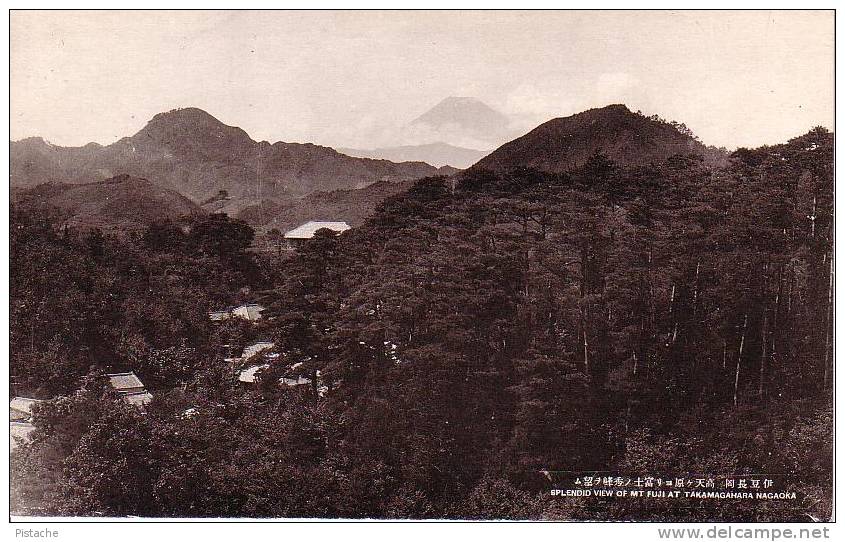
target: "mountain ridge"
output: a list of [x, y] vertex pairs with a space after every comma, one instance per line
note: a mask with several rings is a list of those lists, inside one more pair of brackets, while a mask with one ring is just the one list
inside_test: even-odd
[[389, 161], [350, 157], [328, 147], [299, 143], [255, 141], [241, 128], [226, 125], [200, 108], [187, 107], [157, 114], [138, 132], [106, 146], [91, 144], [81, 147], [57, 147], [37, 137], [10, 143], [10, 184], [15, 187], [31, 187], [45, 182], [81, 184], [104, 180], [122, 174], [149, 179], [159, 185], [176, 191], [198, 204], [225, 190], [230, 196], [230, 210], [234, 212], [262, 199], [301, 197], [313, 192], [363, 187], [380, 181], [397, 182], [433, 175], [454, 173], [454, 168], [439, 168], [420, 162], [393, 163]]
[[371, 149], [337, 148], [338, 152], [359, 158], [385, 159], [396, 162], [419, 161], [430, 164], [436, 167], [449, 166], [461, 169], [465, 169], [475, 163], [489, 152], [449, 144], [441, 141], [417, 145], [403, 145], [391, 147], [383, 147]]

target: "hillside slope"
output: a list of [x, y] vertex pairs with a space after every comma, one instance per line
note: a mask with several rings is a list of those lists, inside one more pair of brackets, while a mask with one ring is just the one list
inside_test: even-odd
[[619, 165], [635, 166], [658, 162], [676, 154], [701, 156], [711, 162], [723, 162], [725, 157], [718, 151], [707, 147], [682, 130], [671, 124], [632, 112], [624, 105], [617, 104], [585, 111], [569, 117], [553, 119], [539, 126], [527, 134], [502, 146], [478, 162], [474, 167], [500, 171], [523, 167], [556, 173], [568, 171], [580, 166], [596, 153], [602, 153]]
[[24, 209], [55, 208], [63, 215], [66, 224], [73, 227], [130, 230], [140, 229], [153, 222], [168, 218], [175, 218], [183, 215], [203, 212], [200, 207], [174, 191], [160, 187], [145, 179], [122, 175], [103, 181], [84, 184], [60, 184], [50, 183], [14, 192], [12, 205]]
[[376, 212], [378, 205], [387, 198], [407, 191], [416, 181], [405, 181], [401, 182], [379, 182], [361, 189], [339, 190], [328, 192], [317, 192], [290, 202], [282, 202], [266, 201], [243, 209], [236, 217], [249, 223], [259, 230], [279, 229], [282, 233], [310, 220], [344, 221], [354, 227], [361, 225]]

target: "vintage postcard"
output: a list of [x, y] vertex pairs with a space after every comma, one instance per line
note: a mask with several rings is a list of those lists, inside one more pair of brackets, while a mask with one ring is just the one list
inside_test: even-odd
[[833, 522], [834, 258], [834, 11], [445, 11], [58, 11], [10, 11], [9, 290], [10, 513], [13, 518], [488, 520], [587, 522]]

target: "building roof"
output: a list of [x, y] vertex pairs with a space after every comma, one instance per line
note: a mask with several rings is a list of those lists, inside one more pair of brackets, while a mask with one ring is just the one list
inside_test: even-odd
[[126, 403], [131, 404], [137, 406], [143, 406], [147, 404], [152, 401], [153, 397], [149, 392], [144, 391], [138, 392], [124, 394], [122, 398]]
[[219, 321], [227, 319], [231, 316], [229, 311], [212, 311], [208, 313], [210, 320], [215, 321]]
[[308, 239], [313, 238], [314, 234], [320, 229], [326, 228], [334, 231], [340, 233], [350, 229], [350, 226], [344, 221], [337, 222], [329, 221], [309, 221], [284, 234], [284, 238], [289, 239]]
[[10, 400], [10, 409], [12, 409], [31, 415], [32, 411], [32, 406], [37, 403], [42, 402], [41, 400], [29, 398], [21, 397], [15, 397]]
[[109, 379], [111, 386], [119, 392], [139, 388], [144, 388], [144, 384], [140, 380], [132, 371], [124, 373], [115, 373], [106, 375]]
[[261, 318], [261, 312], [266, 310], [266, 308], [260, 305], [256, 304], [246, 304], [234, 308], [231, 312], [236, 315], [243, 317], [249, 320], [257, 320]]
[[262, 311], [266, 308], [257, 303], [245, 303], [234, 308], [231, 310], [235, 310], [247, 308], [253, 308]]
[[263, 364], [250, 367], [240, 372], [238, 378], [240, 382], [251, 383], [255, 382], [256, 373], [260, 371], [269, 367], [269, 364]]
[[29, 440], [29, 435], [34, 431], [35, 427], [31, 424], [27, 422], [10, 422], [10, 450], [14, 450], [19, 444], [18, 440], [26, 442]]
[[300, 376], [295, 378], [286, 377], [280, 378], [279, 382], [288, 386], [294, 386], [310, 384], [311, 380], [304, 377]]
[[275, 346], [275, 342], [265, 341], [260, 341], [244, 348], [242, 355], [242, 359], [246, 360], [258, 353], [272, 348]]

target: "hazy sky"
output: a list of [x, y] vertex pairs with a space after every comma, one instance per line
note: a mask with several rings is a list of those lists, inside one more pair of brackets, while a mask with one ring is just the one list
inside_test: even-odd
[[80, 145], [92, 141], [106, 144], [138, 131], [155, 113], [186, 106], [200, 107], [227, 124], [241, 126], [256, 140], [313, 142], [326, 145], [369, 147], [388, 144], [392, 132], [448, 96], [473, 96], [507, 114], [526, 130], [548, 119], [615, 102], [688, 124], [705, 143], [731, 148], [781, 142], [820, 124], [833, 129], [833, 12], [133, 12], [14, 12], [11, 16], [11, 139], [37, 135], [59, 145]]

